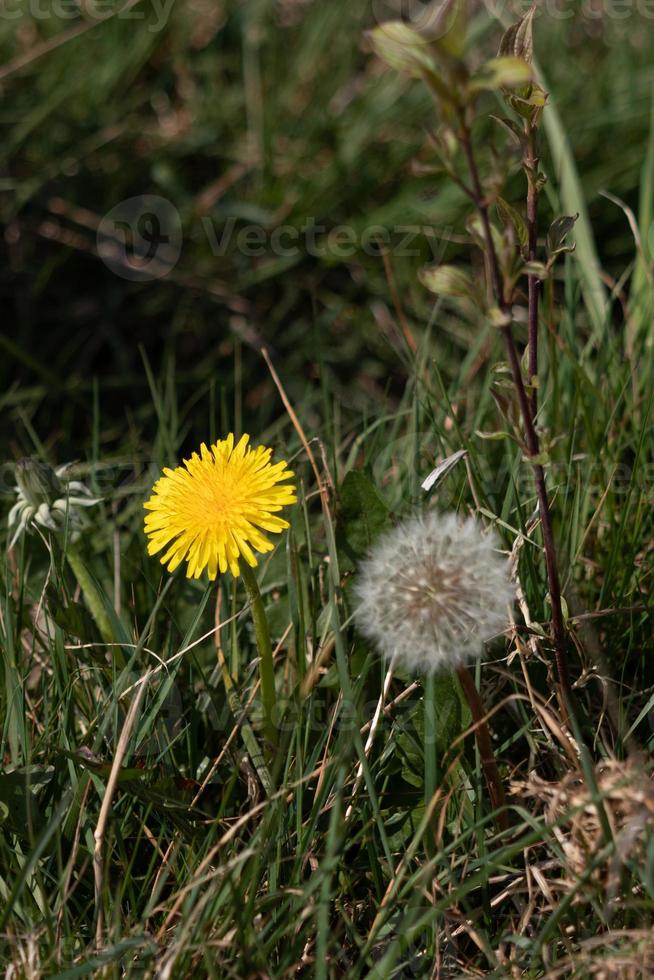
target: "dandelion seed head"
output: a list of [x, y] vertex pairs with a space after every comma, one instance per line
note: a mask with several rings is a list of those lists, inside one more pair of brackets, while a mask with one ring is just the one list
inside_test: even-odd
[[360, 630], [372, 641], [383, 656], [414, 672], [428, 673], [456, 669], [482, 653], [483, 643], [504, 629], [508, 621], [508, 609], [515, 596], [509, 573], [509, 563], [498, 551], [499, 543], [495, 533], [485, 531], [475, 518], [461, 519], [456, 515], [431, 513], [404, 521], [376, 543], [369, 559], [362, 564], [355, 588], [357, 603], [355, 617]]
[[203, 443], [200, 450], [174, 470], [166, 468], [163, 476], [154, 484], [152, 496], [146, 503], [145, 532], [149, 538], [148, 551], [152, 556], [163, 550], [160, 560], [172, 572], [183, 560], [187, 561], [187, 577], [199, 578], [205, 568], [211, 581], [229, 568], [234, 576], [240, 575], [239, 560], [244, 559], [252, 568], [258, 564], [254, 552], [267, 553], [275, 547], [264, 532], [277, 533], [288, 527], [288, 522], [277, 515], [283, 507], [296, 502], [295, 487], [285, 482], [293, 476], [285, 461], [271, 463], [272, 450], [261, 446], [254, 448], [248, 445], [250, 436], [244, 434], [236, 444], [232, 433], [209, 448]]

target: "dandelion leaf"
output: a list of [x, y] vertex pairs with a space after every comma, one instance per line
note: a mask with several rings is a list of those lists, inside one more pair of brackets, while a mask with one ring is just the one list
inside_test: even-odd
[[390, 511], [372, 483], [359, 471], [350, 471], [344, 479], [340, 489], [337, 529], [337, 544], [344, 559], [343, 566], [350, 569], [366, 556], [372, 544], [379, 534], [390, 527]]
[[4, 818], [4, 826], [23, 840], [30, 840], [30, 834], [38, 834], [45, 825], [45, 819], [34, 792], [51, 780], [53, 773], [52, 767], [48, 769], [41, 767], [34, 766], [24, 769], [0, 773], [0, 807], [7, 812]]

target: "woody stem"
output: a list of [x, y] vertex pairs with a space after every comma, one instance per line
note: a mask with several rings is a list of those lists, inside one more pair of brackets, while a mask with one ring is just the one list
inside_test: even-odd
[[462, 667], [456, 672], [469, 705], [475, 726], [475, 733], [480, 759], [486, 782], [492, 807], [495, 812], [497, 823], [501, 832], [509, 829], [509, 823], [504, 789], [492, 746], [489, 729], [485, 717], [484, 709], [474, 681], [467, 667]]

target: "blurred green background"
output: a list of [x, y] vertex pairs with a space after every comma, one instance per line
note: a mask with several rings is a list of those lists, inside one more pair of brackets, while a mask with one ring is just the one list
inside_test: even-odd
[[[338, 404], [339, 419], [382, 410], [403, 378], [406, 347], [398, 331], [393, 281], [411, 333], [419, 338], [429, 323], [433, 300], [415, 280], [421, 264], [459, 247], [464, 203], [456, 188], [414, 165], [431, 161], [424, 137], [436, 120], [423, 88], [386, 70], [366, 51], [365, 29], [402, 11], [403, 3], [293, 0], [138, 2], [131, 5], [12, 0], [0, 18], [2, 121], [1, 215], [4, 228], [1, 285], [4, 320], [0, 374], [3, 443], [7, 457], [32, 451], [41, 439], [55, 460], [82, 456], [92, 437], [104, 451], [155, 437], [156, 417], [144, 364], [156, 375], [174, 359], [182, 432], [192, 443], [207, 436], [207, 427], [245, 424], [263, 430], [280, 410], [257, 347], [270, 344], [293, 399], [314, 407], [319, 426], [325, 397]], [[654, 13], [643, 3], [560, 3], [541, 5], [536, 22], [536, 53], [582, 178], [599, 255], [606, 275], [618, 281], [634, 254], [633, 238], [623, 211], [599, 195], [606, 189], [637, 211], [640, 173], [649, 132], [654, 74]], [[113, 272], [97, 254], [97, 225], [123, 200], [154, 194], [170, 203], [181, 218], [181, 253], [175, 267], [161, 277], [136, 282]], [[522, 14], [522, 4], [475, 5], [471, 43], [480, 59], [496, 51], [501, 24]], [[433, 334], [442, 372], [459, 365], [471, 346], [476, 325], [436, 318]], [[345, 258], [325, 242], [326, 232], [341, 224], [351, 228], [357, 245]], [[280, 255], [269, 237], [283, 225], [297, 229], [299, 247]], [[263, 228], [261, 254], [248, 254], [239, 231]], [[392, 244], [385, 263], [373, 245], [381, 227]], [[557, 205], [557, 179], [553, 179], [543, 209]], [[325, 228], [310, 248], [311, 226]], [[404, 225], [419, 228], [406, 246]]]

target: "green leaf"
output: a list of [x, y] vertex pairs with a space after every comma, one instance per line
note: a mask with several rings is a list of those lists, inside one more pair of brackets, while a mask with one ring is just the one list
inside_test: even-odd
[[606, 292], [587, 207], [584, 190], [569, 141], [558, 112], [556, 104], [551, 104], [543, 116], [543, 124], [547, 134], [553, 160], [553, 171], [557, 174], [563, 208], [570, 213], [578, 212], [580, 217], [575, 229], [576, 257], [582, 280], [584, 300], [592, 321], [596, 338], [603, 338], [606, 327], [607, 305]]
[[526, 147], [527, 143], [526, 137], [524, 133], [517, 124], [516, 122], [506, 117], [495, 116], [491, 114], [490, 118], [503, 127], [509, 134], [515, 143], [523, 149]]
[[390, 526], [390, 511], [372, 483], [360, 471], [350, 471], [344, 479], [340, 488], [337, 530], [337, 537], [340, 547], [348, 558], [355, 564], [365, 556], [378, 535]]
[[526, 248], [528, 244], [528, 231], [526, 223], [520, 214], [515, 208], [502, 198], [498, 197], [496, 201], [496, 207], [501, 221], [505, 228], [513, 229], [515, 239], [521, 248]]
[[519, 21], [508, 28], [501, 39], [498, 56], [514, 56], [522, 59], [530, 64], [533, 56], [533, 19], [536, 7], [532, 7]]
[[566, 237], [572, 230], [579, 217], [578, 213], [572, 216], [562, 216], [554, 220], [550, 226], [547, 235], [547, 249], [550, 256], [554, 256], [564, 251], [572, 251], [575, 245], [566, 246], [564, 243]]
[[493, 326], [498, 329], [503, 329], [512, 325], [512, 317], [510, 311], [506, 310], [501, 310], [498, 306], [493, 306], [487, 310], [487, 316]]
[[[96, 637], [96, 626], [86, 607], [79, 603], [70, 600], [66, 606], [62, 602], [60, 592], [50, 583], [46, 590], [47, 609], [54, 622], [68, 635], [84, 640], [88, 640]], [[104, 651], [98, 651], [99, 658], [104, 661], [105, 656]]]
[[[107, 779], [113, 767], [113, 761], [106, 761], [94, 756], [92, 752], [83, 746], [79, 751], [60, 749], [59, 754], [68, 758], [80, 765], [85, 769]], [[150, 775], [150, 771], [133, 767], [122, 767], [118, 774], [117, 780], [120, 785], [128, 780], [143, 779]]]
[[[480, 216], [477, 212], [469, 214], [466, 220], [466, 227], [469, 233], [482, 251], [486, 254], [486, 239], [484, 226]], [[504, 245], [503, 236], [497, 227], [491, 222], [491, 235], [494, 247], [498, 255], [502, 252]]]
[[654, 214], [654, 96], [651, 103], [647, 149], [640, 176], [640, 183], [638, 223], [643, 241], [643, 247], [639, 249], [630, 289], [630, 310], [631, 314], [627, 327], [627, 344], [632, 346], [634, 340], [643, 330], [648, 329], [652, 319], [654, 297], [650, 282], [651, 275], [652, 245], [646, 232], [652, 225], [652, 218]]
[[445, 0], [445, 2], [435, 7], [437, 12], [434, 21], [429, 25], [428, 32], [435, 46], [441, 51], [456, 58], [460, 58], [464, 54], [468, 22], [468, 5], [467, 0]]
[[550, 275], [550, 271], [547, 265], [541, 262], [535, 261], [525, 263], [522, 270], [523, 274], [533, 276], [542, 281], [544, 281], [548, 279]]
[[546, 104], [548, 99], [547, 93], [538, 85], [534, 84], [517, 93], [509, 94], [508, 101], [512, 108], [522, 117], [532, 122]]
[[479, 430], [475, 430], [475, 434], [477, 437], [487, 441], [501, 441], [506, 439], [513, 440], [513, 436], [509, 432], [500, 430], [490, 432], [486, 432]]
[[407, 73], [413, 77], [420, 78], [437, 71], [437, 65], [428, 39], [407, 24], [401, 21], [388, 21], [371, 30], [368, 34], [377, 55], [390, 67], [398, 71]]
[[[446, 167], [452, 167], [459, 147], [458, 141], [455, 133], [449, 125], [441, 125], [434, 133], [428, 134], [429, 143], [434, 149], [437, 154]], [[424, 167], [420, 172], [424, 172]]]
[[542, 452], [541, 453], [533, 455], [526, 453], [524, 458], [532, 465], [548, 466], [552, 460], [548, 452]]
[[[560, 596], [560, 600], [562, 613], [565, 625], [568, 625], [570, 618], [569, 608], [566, 600], [564, 596]], [[551, 596], [549, 596], [550, 601], [551, 603]]]
[[423, 268], [419, 273], [419, 281], [434, 294], [455, 297], [470, 297], [474, 294], [475, 288], [474, 282], [470, 274], [461, 268], [445, 264]]
[[532, 69], [526, 61], [518, 57], [508, 56], [492, 58], [484, 64], [471, 78], [468, 86], [470, 91], [475, 92], [486, 90], [498, 90], [504, 88], [518, 88], [529, 85], [533, 77]]
[[402, 21], [387, 21], [367, 33], [375, 52], [389, 67], [425, 81], [436, 97], [451, 106], [458, 101], [456, 93], [447, 79], [447, 70], [455, 64], [461, 65], [452, 58], [453, 49], [457, 49], [456, 30], [452, 34], [447, 26], [437, 28], [441, 33], [434, 37], [419, 32]]
[[54, 772], [53, 768], [34, 767], [0, 773], [0, 804], [8, 808], [8, 814], [4, 821], [6, 828], [23, 839], [29, 839], [30, 834], [37, 834], [46, 822], [33, 791], [50, 781]]

